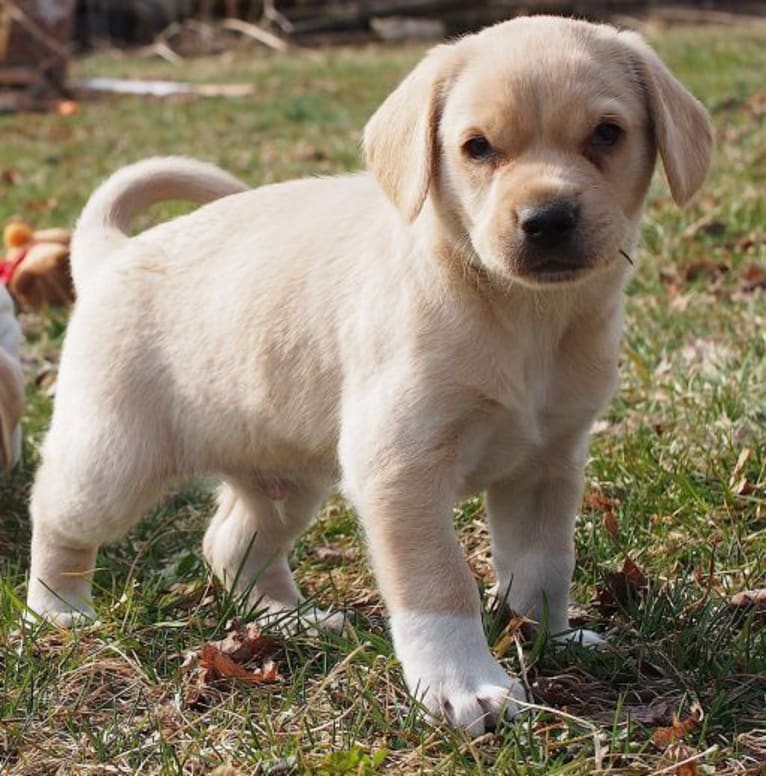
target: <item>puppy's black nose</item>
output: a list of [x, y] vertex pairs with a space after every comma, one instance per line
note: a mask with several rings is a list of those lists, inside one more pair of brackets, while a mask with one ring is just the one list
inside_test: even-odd
[[563, 200], [553, 200], [538, 206], [522, 209], [519, 213], [519, 223], [528, 240], [539, 248], [553, 248], [561, 245], [571, 238], [578, 224], [578, 208], [571, 203]]

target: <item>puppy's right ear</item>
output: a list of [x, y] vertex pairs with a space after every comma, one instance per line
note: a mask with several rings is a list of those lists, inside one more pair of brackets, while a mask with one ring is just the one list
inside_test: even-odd
[[438, 150], [437, 133], [446, 85], [454, 75], [457, 57], [454, 44], [443, 44], [432, 49], [426, 56], [389, 96], [370, 119], [365, 127], [363, 145], [367, 165], [388, 197], [409, 224], [417, 217], [427, 196], [437, 161]]
[[636, 32], [624, 31], [619, 35], [637, 57], [636, 66], [639, 79], [646, 95], [656, 141], [674, 201], [683, 206], [702, 186], [710, 165], [713, 148], [713, 136], [710, 116], [705, 108], [670, 72], [650, 46]]
[[20, 430], [19, 426], [24, 406], [24, 381], [20, 366], [0, 347], [0, 470], [9, 469], [16, 463], [19, 456], [20, 436]]

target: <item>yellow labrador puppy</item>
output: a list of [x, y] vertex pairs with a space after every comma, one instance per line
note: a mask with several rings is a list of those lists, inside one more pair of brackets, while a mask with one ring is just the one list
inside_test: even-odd
[[[374, 114], [364, 133], [369, 173], [282, 183], [251, 191], [217, 168], [180, 158], [148, 160], [120, 171], [96, 192], [81, 217], [72, 248], [78, 298], [63, 350], [55, 412], [32, 495], [33, 535], [29, 609], [65, 625], [79, 612], [91, 615], [90, 588], [97, 547], [124, 534], [175, 480], [201, 473], [215, 474], [225, 482], [203, 552], [221, 580], [251, 594], [268, 615], [295, 609], [303, 602], [288, 566], [287, 554], [327, 492], [338, 481], [360, 515], [407, 683], [431, 712], [479, 734], [513, 711], [524, 690], [492, 657], [482, 630], [479, 595], [452, 528], [452, 510], [458, 499], [485, 489], [498, 590], [515, 610], [540, 620], [545, 599], [552, 633], [566, 633], [568, 591], [574, 563], [573, 528], [581, 493], [589, 427], [616, 387], [624, 290], [657, 151], [676, 201], [683, 205], [703, 183], [712, 151], [708, 115], [639, 37], [607, 26], [551, 17], [514, 19], [431, 51]], [[124, 232], [135, 212], [164, 197], [206, 201], [237, 192], [130, 239]]]

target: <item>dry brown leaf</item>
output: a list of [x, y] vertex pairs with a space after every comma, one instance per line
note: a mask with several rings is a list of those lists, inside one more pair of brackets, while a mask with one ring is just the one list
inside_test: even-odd
[[676, 768], [675, 772], [675, 776], [697, 776], [698, 770], [696, 761], [689, 762], [683, 763]]
[[742, 273], [740, 285], [742, 291], [749, 292], [766, 289], [766, 268], [760, 265], [752, 263], [746, 266]]
[[684, 720], [680, 720], [677, 715], [673, 714], [673, 721], [671, 726], [658, 728], [653, 732], [652, 741], [658, 748], [665, 749], [675, 742], [680, 741], [689, 733], [696, 728], [700, 718], [697, 712], [691, 714]]
[[648, 584], [648, 580], [645, 574], [636, 563], [629, 558], [626, 558], [623, 565], [622, 573], [629, 582], [636, 588], [645, 588]]
[[235, 621], [231, 632], [221, 641], [204, 644], [198, 652], [188, 653], [181, 669], [191, 673], [184, 696], [185, 705], [192, 708], [200, 708], [208, 705], [214, 692], [234, 679], [253, 685], [272, 683], [282, 680], [275, 662], [268, 660], [260, 667], [254, 670], [250, 670], [236, 662], [235, 658], [244, 661], [273, 652], [277, 645], [273, 639], [263, 636], [255, 624], [242, 627]]
[[9, 186], [15, 186], [23, 180], [22, 174], [14, 168], [5, 168], [0, 171], [0, 182]]
[[613, 540], [617, 540], [619, 532], [619, 527], [617, 519], [615, 515], [612, 511], [604, 513], [602, 521], [606, 531]]
[[600, 492], [596, 491], [587, 494], [584, 500], [583, 505], [584, 509], [591, 511], [602, 513], [602, 525], [611, 538], [616, 542], [619, 532], [619, 525], [615, 513], [615, 511], [619, 504], [617, 500], [611, 498]]
[[619, 608], [627, 605], [629, 601], [643, 596], [648, 586], [648, 579], [646, 575], [636, 563], [629, 558], [625, 558], [621, 571], [608, 573], [606, 577], [606, 586], [600, 587], [597, 591], [597, 608], [600, 614], [605, 617], [612, 616]]
[[236, 618], [228, 624], [228, 631], [223, 639], [209, 643], [217, 650], [239, 663], [244, 663], [251, 659], [258, 658], [274, 653], [278, 647], [278, 643], [272, 638], [263, 634], [256, 623], [249, 623], [243, 626]]
[[235, 678], [250, 684], [258, 684], [276, 681], [281, 678], [273, 661], [267, 661], [262, 668], [251, 671], [244, 668], [227, 655], [223, 653], [210, 643], [206, 643], [202, 648], [200, 654], [200, 664], [203, 669], [207, 669], [212, 673], [207, 677], [212, 680]]
[[599, 512], [615, 511], [619, 505], [619, 501], [610, 497], [599, 491], [592, 491], [587, 493], [583, 501], [583, 508], [589, 511]]

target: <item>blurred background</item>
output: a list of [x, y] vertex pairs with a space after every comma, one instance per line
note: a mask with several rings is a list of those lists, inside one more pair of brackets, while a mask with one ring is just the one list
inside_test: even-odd
[[671, 0], [495, 0], [239, 0], [0, 0], [0, 88], [5, 92], [0, 109], [28, 108], [51, 94], [70, 99], [74, 91], [66, 82], [69, 59], [79, 53], [113, 47], [138, 49], [144, 55], [153, 55], [176, 63], [183, 57], [215, 54], [247, 45], [282, 51], [291, 46], [324, 46], [375, 41], [400, 42], [434, 40], [474, 30], [517, 14], [536, 13], [566, 14], [591, 19], [607, 19], [621, 25], [635, 27], [650, 23], [673, 24], [722, 24], [734, 18], [740, 21], [766, 14], [766, 2], [755, 0]]

